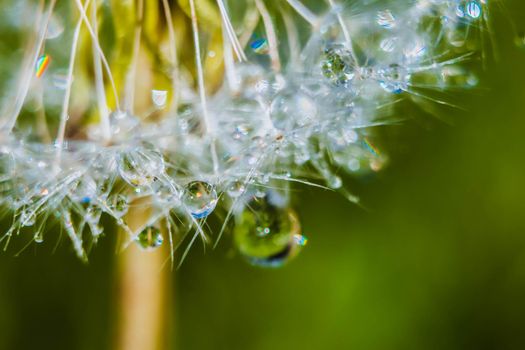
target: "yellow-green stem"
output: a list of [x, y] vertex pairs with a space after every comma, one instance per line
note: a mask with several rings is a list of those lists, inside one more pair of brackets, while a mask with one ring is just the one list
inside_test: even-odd
[[[132, 245], [119, 255], [118, 266], [118, 287], [117, 292], [118, 314], [118, 324], [116, 338], [116, 350], [159, 350], [168, 348], [169, 320], [169, 306], [172, 274], [169, 267], [163, 266], [167, 255], [165, 243], [164, 247], [151, 251], [143, 251], [137, 245]], [[130, 228], [134, 230], [142, 226], [150, 217], [149, 205], [135, 203], [127, 215], [127, 222]]]

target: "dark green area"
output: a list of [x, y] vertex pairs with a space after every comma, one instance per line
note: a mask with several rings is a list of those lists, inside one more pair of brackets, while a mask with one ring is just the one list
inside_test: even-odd
[[[505, 1], [509, 13], [494, 11], [498, 62], [488, 61], [487, 70], [481, 77], [481, 88], [462, 100], [469, 113], [458, 113], [453, 126], [431, 119], [420, 119], [384, 129], [383, 147], [390, 155], [391, 165], [376, 178], [365, 182], [351, 181], [352, 189], [361, 196], [366, 209], [348, 203], [338, 194], [311, 188], [297, 187], [296, 207], [309, 243], [298, 258], [282, 270], [262, 270], [248, 266], [240, 257], [230, 254], [231, 239], [226, 238], [217, 250], [203, 254], [199, 246], [193, 249], [182, 268], [176, 272], [175, 330], [177, 349], [236, 349], [249, 350], [330, 349], [425, 350], [488, 349], [501, 350], [525, 348], [525, 91], [525, 53], [514, 46], [514, 35], [509, 19], [525, 29], [525, 5], [519, 0]], [[52, 254], [52, 242], [43, 248], [30, 247], [17, 258], [15, 248], [0, 254], [0, 350], [49, 349], [109, 349], [114, 326], [114, 239], [105, 238], [91, 254], [89, 265], [82, 265], [66, 241]]]

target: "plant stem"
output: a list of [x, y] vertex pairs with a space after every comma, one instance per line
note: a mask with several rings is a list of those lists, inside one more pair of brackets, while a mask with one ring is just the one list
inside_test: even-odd
[[[168, 318], [169, 302], [171, 293], [170, 282], [171, 270], [163, 267], [166, 256], [167, 243], [161, 248], [151, 251], [143, 251], [137, 246], [133, 244], [119, 255], [118, 268], [118, 278], [117, 301], [119, 305], [118, 312], [118, 329], [115, 348], [120, 350], [158, 350], [168, 348]], [[130, 228], [134, 231], [143, 226], [150, 219], [150, 206], [146, 203], [136, 203], [127, 214], [127, 221]]]

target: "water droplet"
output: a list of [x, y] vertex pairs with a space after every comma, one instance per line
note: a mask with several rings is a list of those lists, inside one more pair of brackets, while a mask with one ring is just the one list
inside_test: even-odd
[[456, 15], [461, 18], [467, 17], [474, 20], [480, 18], [482, 13], [482, 6], [479, 1], [475, 0], [471, 0], [469, 1], [465, 1], [457, 6], [456, 11]]
[[36, 221], [36, 217], [35, 213], [31, 210], [29, 209], [25, 209], [27, 210], [23, 210], [20, 215], [20, 224], [23, 226], [29, 227], [34, 225]]
[[404, 54], [407, 59], [413, 59], [418, 58], [426, 54], [427, 48], [425, 42], [420, 39], [415, 39], [411, 44], [406, 47], [403, 51]]
[[396, 19], [390, 10], [386, 9], [388, 10], [380, 11], [379, 11], [376, 16], [376, 20], [377, 24], [386, 29], [391, 29], [395, 27], [397, 23], [396, 24]]
[[262, 198], [255, 198], [247, 204], [246, 208], [241, 214], [237, 216], [234, 231], [234, 241], [236, 246], [239, 251], [251, 264], [262, 267], [278, 267], [282, 266], [298, 254], [300, 248], [306, 244], [306, 240], [300, 233], [300, 224], [293, 210], [282, 207], [272, 203], [269, 195]]
[[261, 99], [268, 102], [275, 94], [283, 88], [284, 81], [279, 80], [279, 76], [270, 76], [263, 67], [252, 63], [243, 63], [236, 65], [236, 78], [234, 81], [235, 91], [246, 98], [250, 98]]
[[164, 239], [162, 234], [158, 228], [154, 226], [149, 226], [142, 230], [139, 234], [135, 239], [136, 243], [144, 250], [153, 250], [159, 247], [163, 244]]
[[177, 189], [173, 183], [166, 181], [155, 181], [152, 187], [153, 192], [155, 201], [160, 204], [163, 205], [168, 203], [172, 207], [179, 204], [179, 200], [180, 200]]
[[391, 38], [386, 38], [381, 41], [380, 46], [381, 49], [386, 52], [393, 52], [396, 46], [397, 38], [393, 37]]
[[389, 67], [379, 70], [379, 83], [382, 88], [387, 92], [395, 94], [399, 94], [406, 90], [407, 90], [410, 77], [406, 70], [397, 64], [391, 64]]
[[294, 153], [294, 160], [297, 165], [302, 165], [309, 161], [310, 159], [310, 153], [306, 147], [307, 146], [297, 147]]
[[[116, 141], [122, 140], [129, 136], [129, 133], [133, 132], [136, 127], [140, 124], [140, 119], [133, 115], [122, 111], [115, 111], [110, 114], [109, 118], [110, 126], [110, 131], [112, 135], [112, 139]], [[99, 140], [103, 139], [104, 134], [102, 130], [98, 124], [93, 126], [89, 130], [89, 137], [94, 140]]]
[[336, 175], [327, 176], [325, 180], [328, 186], [329, 187], [333, 189], [338, 189], [342, 187], [343, 183], [342, 179], [338, 176]]
[[0, 151], [0, 173], [3, 174], [9, 175], [10, 173], [11, 175], [14, 170], [15, 164], [15, 160], [14, 155], [9, 148], [6, 147], [5, 149], [1, 148]]
[[515, 43], [517, 47], [521, 49], [525, 49], [525, 31], [522, 31], [517, 34], [515, 38]]
[[314, 120], [318, 112], [317, 106], [311, 98], [305, 94], [301, 92], [291, 90], [287, 90], [278, 94], [273, 101], [270, 108], [270, 118], [275, 128], [284, 131], [289, 131], [306, 125]]
[[477, 77], [473, 74], [461, 66], [452, 66], [443, 67], [441, 71], [441, 84], [448, 87], [455, 87], [468, 88], [473, 86], [477, 84]]
[[258, 198], [262, 198], [266, 197], [267, 193], [266, 188], [260, 187], [256, 187], [254, 192], [254, 196]]
[[88, 205], [96, 198], [97, 194], [97, 184], [90, 176], [86, 176], [77, 182], [76, 186], [72, 190], [70, 196], [72, 200], [80, 204]]
[[[68, 78], [67, 71], [58, 71], [52, 74], [52, 82], [54, 86], [58, 89], [62, 90], [66, 90], [68, 86]], [[74, 78], [72, 75], [71, 83], [73, 82]]]
[[355, 172], [359, 171], [361, 167], [360, 163], [358, 159], [354, 158], [355, 159], [351, 159], [348, 163], [348, 169], [353, 172]]
[[194, 181], [187, 184], [182, 195], [182, 201], [194, 218], [199, 219], [207, 217], [215, 208], [218, 197], [215, 188], [209, 183], [202, 181]]
[[138, 188], [150, 185], [154, 179], [163, 173], [165, 168], [163, 157], [161, 153], [152, 148], [148, 147], [149, 148], [141, 148], [124, 152], [119, 156], [118, 168], [120, 176], [128, 183]]
[[335, 85], [347, 86], [350, 81], [354, 78], [355, 74], [353, 67], [354, 65], [351, 53], [344, 45], [335, 45], [325, 50], [323, 59], [321, 63], [322, 74], [332, 83]]
[[15, 164], [16, 166], [14, 155], [7, 149], [0, 149], [0, 196], [1, 200], [0, 201], [4, 200], [13, 195], [12, 191], [15, 186], [15, 181], [13, 176], [15, 172]]
[[161, 109], [165, 107], [167, 100], [167, 96], [168, 92], [164, 90], [152, 90], [151, 93], [151, 97], [154, 104], [157, 108]]
[[244, 123], [242, 123], [235, 126], [235, 129], [232, 134], [232, 138], [236, 140], [240, 140], [246, 138], [250, 133], [252, 131], [249, 125]]
[[38, 230], [40, 231], [36, 232], [33, 238], [35, 243], [43, 243], [44, 240], [43, 235], [43, 230]]
[[129, 208], [128, 197], [122, 194], [119, 194], [114, 197], [114, 202], [112, 208], [113, 212], [117, 217], [121, 217], [125, 215], [128, 211]]
[[269, 46], [267, 40], [263, 38], [260, 38], [255, 40], [250, 43], [250, 47], [252, 48], [255, 53], [260, 54], [267, 54], [269, 50]]
[[332, 130], [328, 131], [326, 135], [328, 139], [331, 150], [338, 151], [343, 150], [349, 145], [356, 142], [359, 137], [357, 133], [353, 128], [349, 127], [342, 127]]
[[460, 27], [456, 28], [450, 29], [446, 32], [446, 36], [450, 44], [456, 47], [461, 47], [465, 45], [467, 37], [467, 31], [462, 28], [464, 27]]
[[55, 15], [53, 15], [50, 19], [49, 23], [48, 24], [46, 35], [46, 39], [54, 39], [58, 37], [62, 34], [64, 30], [64, 26], [60, 17]]
[[230, 184], [227, 191], [228, 195], [232, 198], [237, 198], [244, 194], [246, 190], [246, 187], [243, 181], [237, 180]]
[[84, 219], [85, 221], [90, 223], [92, 225], [96, 225], [99, 223], [102, 213], [101, 209], [97, 207], [90, 206], [86, 211], [86, 213]]

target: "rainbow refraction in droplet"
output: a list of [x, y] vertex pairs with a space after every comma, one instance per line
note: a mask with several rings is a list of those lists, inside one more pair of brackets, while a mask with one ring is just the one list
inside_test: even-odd
[[49, 56], [44, 54], [38, 58], [36, 65], [36, 77], [39, 78], [41, 77], [47, 68], [50, 62], [50, 58]]
[[255, 53], [260, 54], [264, 54], [268, 53], [268, 44], [267, 40], [263, 38], [258, 38], [260, 39], [255, 39], [255, 40], [251, 42], [250, 46], [254, 51]]
[[368, 138], [365, 138], [363, 142], [365, 146], [368, 150], [369, 151], [373, 154], [377, 156], [381, 153], [380, 152], [378, 148], [374, 145], [371, 142]]
[[306, 246], [308, 242], [308, 238], [300, 234], [294, 234], [293, 239], [295, 244], [302, 247]]

